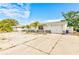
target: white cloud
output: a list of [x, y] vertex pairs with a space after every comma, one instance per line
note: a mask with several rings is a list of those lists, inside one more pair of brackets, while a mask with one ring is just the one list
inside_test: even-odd
[[[22, 3], [18, 5], [21, 5], [21, 7], [20, 7], [16, 5], [15, 4], [15, 8], [11, 7], [14, 5], [10, 4], [6, 4], [8, 3], [4, 4], [0, 4], [0, 7], [7, 7], [5, 8], [0, 8], [0, 14], [3, 14], [8, 17], [13, 18], [23, 18], [27, 19], [30, 15], [30, 9], [29, 11], [30, 5], [31, 4], [28, 4], [25, 6], [24, 7]], [[24, 8], [26, 9], [22, 9], [22, 7]], [[19, 8], [18, 9], [18, 7], [19, 7]]]
[[[22, 12], [17, 9], [0, 9], [0, 14], [3, 14], [9, 17], [15, 17], [28, 18], [30, 15], [30, 11], [26, 11]], [[24, 14], [21, 14], [22, 13]]]

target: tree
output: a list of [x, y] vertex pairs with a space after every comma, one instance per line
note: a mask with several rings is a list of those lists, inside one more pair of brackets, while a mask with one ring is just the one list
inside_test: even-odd
[[19, 21], [17, 21], [14, 19], [4, 19], [0, 22], [7, 24], [5, 25], [15, 26], [20, 23], [17, 22]]
[[0, 32], [9, 32], [13, 31], [12, 25], [13, 26], [14, 26], [18, 24], [18, 21], [17, 21], [13, 19], [2, 19], [4, 20], [0, 21]]
[[68, 26], [71, 27], [71, 26], [75, 29], [79, 28], [78, 25], [79, 27], [79, 11], [69, 11], [71, 12], [63, 13], [62, 14], [63, 16], [68, 23]]
[[26, 25], [26, 28], [30, 29], [32, 27], [30, 25]]
[[30, 26], [35, 28], [35, 29], [39, 27], [40, 25], [41, 24], [37, 21], [32, 23], [31, 22]]
[[40, 29], [38, 28], [43, 28], [43, 24], [37, 21], [33, 22], [28, 25], [26, 25], [26, 28], [30, 29], [31, 28]]

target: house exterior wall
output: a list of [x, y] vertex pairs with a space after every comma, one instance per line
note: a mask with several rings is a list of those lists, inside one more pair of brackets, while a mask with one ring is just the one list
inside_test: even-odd
[[52, 26], [51, 28], [51, 32], [54, 33], [62, 33], [63, 31], [62, 26], [58, 26], [60, 25], [56, 26]]
[[13, 26], [13, 31], [18, 31], [19, 32], [23, 30], [21, 27]]
[[44, 27], [43, 25], [44, 30], [50, 30], [52, 34], [53, 33], [63, 33], [63, 31], [66, 31], [67, 27], [67, 23], [65, 22], [54, 22], [56, 23], [53, 22], [51, 23], [47, 23]]
[[73, 27], [69, 27], [67, 28], [71, 34], [72, 33], [74, 32]]

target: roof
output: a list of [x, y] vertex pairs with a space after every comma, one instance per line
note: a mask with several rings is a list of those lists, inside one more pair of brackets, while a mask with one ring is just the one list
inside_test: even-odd
[[65, 21], [58, 21], [56, 22], [48, 22], [43, 24], [50, 25], [63, 25], [68, 23]]

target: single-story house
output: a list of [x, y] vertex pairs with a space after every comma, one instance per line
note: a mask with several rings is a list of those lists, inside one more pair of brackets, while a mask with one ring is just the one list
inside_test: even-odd
[[26, 28], [22, 28], [22, 25], [16, 25], [18, 26], [13, 26], [13, 31], [22, 32], [20, 31], [26, 30]]
[[73, 28], [71, 27], [72, 28], [68, 27], [67, 26], [68, 23], [65, 21], [57, 21], [55, 22], [51, 22], [43, 23], [43, 25], [38, 27], [37, 29], [33, 28], [27, 29], [29, 28], [22, 28], [22, 26], [21, 25], [13, 26], [13, 30], [15, 31], [19, 31], [17, 32], [22, 31], [30, 31], [28, 30], [32, 31], [30, 30], [35, 31], [37, 31], [37, 33], [39, 29], [39, 31], [42, 30], [43, 30], [43, 32], [49, 31], [47, 32], [55, 33], [59, 34], [64, 33], [68, 30], [69, 32], [73, 32]]
[[67, 24], [67, 22], [65, 21], [59, 21], [55, 22], [50, 22], [44, 23], [43, 28], [45, 30], [50, 30], [52, 34], [53, 33], [62, 33], [67, 31], [65, 30], [69, 30], [70, 29], [70, 33], [71, 32], [71, 28], [69, 28], [69, 29], [68, 29]]

